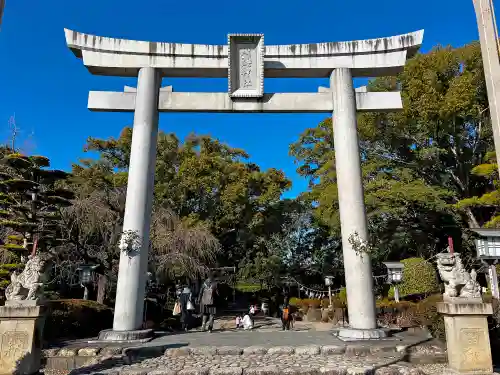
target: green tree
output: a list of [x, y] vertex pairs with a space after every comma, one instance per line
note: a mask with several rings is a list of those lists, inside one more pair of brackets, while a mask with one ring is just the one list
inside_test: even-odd
[[1, 160], [0, 179], [0, 225], [10, 230], [5, 243], [1, 246], [4, 250], [21, 256], [38, 251], [46, 252], [55, 250], [62, 243], [59, 222], [61, 209], [70, 205], [73, 195], [71, 191], [59, 187], [58, 182], [67, 178], [68, 174], [62, 171], [45, 169], [51, 165], [48, 158], [41, 156], [27, 156], [14, 152], [5, 154]]
[[[271, 169], [262, 172], [257, 165], [248, 161], [248, 156], [243, 150], [230, 147], [208, 136], [189, 135], [183, 143], [174, 135], [160, 132], [158, 139], [155, 185], [155, 197], [157, 204], [168, 206], [179, 218], [204, 224], [218, 240], [223, 250], [223, 256], [218, 257], [217, 261], [220, 266], [238, 265], [243, 258], [250, 258], [258, 252], [266, 250], [266, 239], [282, 228], [280, 219], [281, 211], [280, 200], [281, 194], [292, 185], [281, 170]], [[97, 152], [99, 156], [97, 164], [100, 170], [116, 171], [126, 179], [130, 151], [132, 130], [126, 127], [118, 137], [105, 140], [90, 138], [86, 147], [89, 151]]]
[[[84, 161], [85, 167], [75, 165], [70, 185], [76, 193], [74, 204], [63, 211], [62, 218], [65, 242], [64, 252], [59, 254], [59, 267], [60, 271], [73, 270], [70, 274], [64, 272], [59, 274], [61, 280], [66, 282], [80, 263], [87, 263], [98, 265], [98, 301], [102, 303], [113, 292], [116, 282], [120, 252], [118, 245], [122, 234], [123, 220], [125, 205], [126, 190], [124, 174], [104, 169], [99, 163]], [[172, 278], [189, 276], [194, 277], [204, 274], [212, 263], [220, 248], [218, 241], [202, 223], [182, 220], [167, 207], [162, 206], [155, 202], [152, 216], [150, 257], [149, 262], [150, 268], [160, 280], [167, 281]]]
[[259, 252], [251, 259], [244, 259], [239, 272], [239, 279], [247, 281], [258, 281], [261, 289], [265, 286], [270, 288], [279, 284], [283, 269], [282, 259], [278, 255], [267, 253]]
[[[468, 243], [460, 243], [463, 226], [477, 226], [479, 211], [470, 206], [459, 212], [453, 205], [464, 199], [485, 191], [485, 180], [470, 173], [491, 147], [491, 133], [479, 44], [473, 43], [462, 48], [438, 47], [426, 54], [419, 54], [409, 61], [399, 77], [374, 79], [369, 85], [369, 91], [389, 91], [401, 89], [404, 110], [393, 113], [366, 113], [357, 115], [366, 203], [371, 239], [376, 250], [375, 260], [416, 256], [425, 258], [446, 246], [446, 238], [452, 235], [458, 248], [467, 248]], [[332, 125], [328, 118], [315, 128], [306, 130], [291, 148], [291, 153], [300, 165], [298, 171], [310, 180], [310, 189], [303, 197], [316, 205], [316, 217], [330, 228], [333, 234], [339, 235], [339, 224]]]
[[455, 206], [461, 211], [474, 210], [479, 221], [478, 224], [485, 227], [495, 228], [500, 227], [500, 185], [498, 179], [498, 168], [495, 151], [494, 151], [485, 154], [483, 163], [477, 165], [471, 170], [471, 174], [475, 177], [483, 178], [485, 186], [485, 190], [483, 194], [479, 196], [474, 196], [460, 200]]

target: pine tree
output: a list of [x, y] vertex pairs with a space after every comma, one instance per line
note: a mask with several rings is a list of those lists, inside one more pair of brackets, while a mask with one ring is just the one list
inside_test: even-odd
[[26, 156], [19, 153], [6, 152], [0, 161], [0, 226], [7, 228], [9, 232], [5, 241], [0, 247], [22, 258], [37, 251], [49, 252], [61, 244], [60, 227], [60, 208], [71, 205], [72, 192], [60, 187], [60, 183], [69, 176], [65, 171], [45, 169], [50, 166], [49, 158], [41, 156]]

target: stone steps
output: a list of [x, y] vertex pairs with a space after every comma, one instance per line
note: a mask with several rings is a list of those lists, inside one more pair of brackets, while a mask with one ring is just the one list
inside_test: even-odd
[[422, 374], [417, 367], [401, 361], [401, 355], [367, 356], [350, 358], [343, 355], [273, 354], [250, 354], [246, 355], [204, 355], [171, 357], [167, 356], [146, 359], [138, 363], [126, 366], [116, 366], [108, 370], [92, 372], [93, 374], [112, 375], [282, 375], [416, 375]]

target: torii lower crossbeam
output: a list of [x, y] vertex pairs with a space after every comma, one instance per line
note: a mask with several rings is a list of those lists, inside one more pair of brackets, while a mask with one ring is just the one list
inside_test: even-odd
[[[331, 92], [309, 93], [269, 93], [258, 99], [252, 98], [231, 99], [227, 93], [174, 92], [170, 91], [160, 91], [158, 108], [159, 112], [212, 112], [225, 113], [248, 112], [277, 113], [332, 113], [334, 106]], [[131, 112], [135, 110], [136, 94], [129, 89], [125, 92], [113, 92], [93, 91], [89, 92], [88, 108], [93, 111], [118, 112]], [[357, 111], [393, 111], [402, 109], [401, 97], [399, 92], [356, 92], [356, 103]]]

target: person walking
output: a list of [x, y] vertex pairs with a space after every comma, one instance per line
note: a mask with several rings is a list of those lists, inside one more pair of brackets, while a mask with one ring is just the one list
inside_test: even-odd
[[194, 307], [192, 301], [192, 294], [191, 290], [188, 285], [184, 285], [182, 289], [179, 294], [179, 300], [181, 308], [180, 321], [182, 326], [182, 330], [186, 332], [189, 330], [192, 318], [192, 314]]
[[289, 305], [289, 301], [288, 296], [285, 296], [283, 304], [281, 306], [281, 316], [282, 330], [290, 330], [290, 327], [292, 319], [291, 311], [290, 310], [291, 306]]
[[202, 315], [202, 331], [207, 331], [207, 322], [208, 324], [208, 331], [212, 332], [216, 311], [215, 299], [218, 291], [216, 282], [215, 281], [213, 275], [210, 275], [203, 284], [199, 294], [198, 303], [200, 307], [200, 312]]

